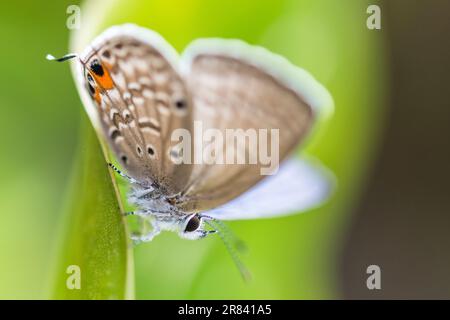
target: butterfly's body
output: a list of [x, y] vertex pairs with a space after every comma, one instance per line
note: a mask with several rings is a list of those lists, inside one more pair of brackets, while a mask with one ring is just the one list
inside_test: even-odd
[[145, 241], [149, 241], [157, 234], [161, 231], [170, 231], [178, 233], [182, 238], [189, 239], [196, 239], [204, 237], [212, 232], [203, 230], [203, 216], [199, 214], [184, 212], [174, 204], [180, 200], [178, 196], [167, 196], [156, 188], [152, 187], [144, 187], [136, 184], [128, 194], [128, 201], [139, 209], [133, 212], [134, 215], [149, 218], [153, 228], [151, 233], [140, 236], [134, 236], [135, 242]]
[[[307, 209], [316, 205], [329, 195], [329, 180], [322, 169], [299, 161], [285, 161], [310, 132], [315, 121], [332, 107], [332, 101], [327, 91], [306, 72], [294, 66], [285, 59], [259, 47], [254, 47], [237, 40], [209, 39], [199, 40], [190, 45], [181, 56], [157, 33], [132, 25], [111, 27], [92, 42], [74, 65], [79, 91], [93, 124], [112, 150], [131, 184], [128, 200], [139, 209], [134, 213], [150, 219], [153, 229], [149, 234], [140, 236], [138, 240], [149, 241], [162, 230], [176, 231], [182, 238], [199, 239], [214, 231], [206, 231], [204, 223], [211, 219], [236, 218], [236, 210], [246, 210], [238, 215], [240, 219], [281, 215]], [[173, 140], [173, 133], [180, 129], [193, 134], [194, 122], [200, 122], [204, 128], [223, 134], [228, 130], [278, 130], [280, 140], [266, 139], [267, 146], [277, 146], [277, 160], [283, 161], [278, 174], [266, 177], [260, 174], [263, 163], [213, 164], [179, 162], [184, 157]], [[197, 144], [204, 147], [212, 143], [194, 135], [190, 144], [195, 152]], [[251, 150], [246, 146], [238, 145], [235, 151], [249, 157]], [[218, 150], [226, 153], [230, 148], [224, 144]]]
[[167, 213], [170, 212], [177, 212], [177, 209], [166, 196], [157, 190], [158, 189], [141, 187], [137, 188], [135, 187], [128, 193], [128, 201], [132, 204], [144, 210]]

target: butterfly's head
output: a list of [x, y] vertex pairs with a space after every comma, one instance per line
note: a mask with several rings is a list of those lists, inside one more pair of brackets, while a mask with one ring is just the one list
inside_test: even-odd
[[178, 235], [182, 238], [190, 240], [197, 240], [205, 237], [209, 234], [216, 233], [216, 230], [205, 230], [204, 227], [203, 218], [198, 214], [191, 214], [186, 217], [183, 221]]

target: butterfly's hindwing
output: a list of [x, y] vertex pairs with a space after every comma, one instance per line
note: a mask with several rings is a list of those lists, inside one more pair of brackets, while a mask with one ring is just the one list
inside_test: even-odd
[[[192, 102], [184, 82], [176, 69], [157, 48], [131, 35], [124, 34], [105, 38], [82, 59], [85, 67], [85, 78], [89, 77], [93, 78], [96, 92], [91, 95], [96, 103], [102, 130], [117, 158], [130, 175], [139, 181], [157, 184], [169, 195], [179, 192], [187, 182], [192, 167], [188, 165], [175, 165], [168, 156], [172, 146], [171, 133], [178, 128], [190, 129], [192, 125]], [[102, 76], [96, 74], [102, 68]]]
[[[220, 129], [225, 137], [225, 129], [253, 129], [257, 131], [265, 128], [269, 134], [271, 129], [279, 130], [279, 161], [283, 160], [299, 144], [309, 131], [314, 119], [314, 114], [312, 108], [300, 95], [270, 73], [265, 69], [255, 65], [248, 61], [234, 57], [225, 51], [218, 53], [203, 52], [199, 50], [190, 60], [189, 73], [187, 77], [189, 87], [192, 93], [195, 107], [194, 112], [194, 120], [201, 121], [204, 129], [209, 128]], [[225, 203], [246, 191], [264, 177], [260, 172], [261, 162], [257, 164], [245, 164], [199, 165], [195, 167], [181, 206], [186, 211], [203, 211]], [[228, 144], [235, 147], [237, 152], [242, 152], [249, 159], [248, 145], [240, 147]], [[267, 143], [269, 151], [271, 143], [269, 135]]]

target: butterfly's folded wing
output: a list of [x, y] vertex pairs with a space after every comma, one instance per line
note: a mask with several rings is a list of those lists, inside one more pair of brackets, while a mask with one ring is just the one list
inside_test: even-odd
[[309, 161], [293, 158], [284, 162], [277, 173], [262, 180], [245, 193], [225, 204], [204, 213], [204, 215], [210, 216], [222, 220], [237, 220], [274, 217], [292, 214], [308, 210], [316, 207], [328, 199], [333, 189], [334, 181], [333, 175], [326, 169], [317, 163]]
[[[178, 56], [174, 49], [158, 34], [149, 30], [132, 25], [124, 25], [110, 28], [94, 40], [92, 44], [81, 56], [81, 64], [78, 70], [79, 88], [85, 96], [89, 90], [87, 78], [88, 73], [95, 81], [95, 92], [91, 92], [91, 99], [84, 99], [89, 114], [94, 124], [108, 142], [122, 166], [129, 175], [142, 182], [157, 183], [170, 195], [180, 192], [186, 184], [191, 172], [191, 166], [187, 164], [175, 165], [168, 156], [174, 144], [171, 140], [172, 131], [179, 128], [191, 130], [192, 124], [192, 102], [186, 86], [178, 70]], [[101, 74], [96, 74], [101, 65]], [[97, 61], [96, 69], [91, 66]]]
[[[179, 194], [184, 195], [177, 204], [185, 212], [202, 211], [220, 206], [243, 193], [263, 178], [260, 164], [198, 164], [176, 164], [170, 159], [181, 155], [171, 152], [178, 141], [171, 141], [171, 135], [177, 128], [193, 133], [193, 120], [200, 123], [203, 130], [216, 129], [226, 137], [226, 129], [251, 129], [260, 134], [259, 128], [267, 130], [268, 150], [274, 144], [270, 130], [279, 130], [279, 158], [273, 161], [284, 159], [305, 137], [324, 108], [333, 106], [328, 92], [306, 72], [292, 65], [284, 59], [261, 48], [253, 47], [239, 41], [215, 40], [200, 40], [189, 46], [179, 64], [177, 53], [161, 36], [149, 30], [130, 25], [109, 28], [94, 41], [81, 56], [81, 63], [78, 69], [78, 87], [92, 121], [108, 142], [127, 173], [141, 182], [158, 183], [166, 195]], [[227, 140], [221, 151], [227, 156], [229, 149], [250, 159], [248, 145], [233, 145]], [[94, 89], [89, 87], [90, 79], [98, 86]], [[209, 142], [202, 142], [195, 145], [206, 147]], [[195, 135], [193, 139], [202, 139], [201, 135]]]
[[[270, 135], [271, 129], [278, 130], [279, 138], [279, 158], [274, 161], [285, 159], [307, 135], [319, 114], [320, 108], [332, 105], [331, 99], [326, 90], [307, 73], [291, 64], [283, 58], [258, 47], [254, 47], [237, 40], [206, 39], [196, 41], [185, 50], [182, 59], [182, 71], [191, 92], [194, 105], [193, 118], [201, 124], [204, 130], [211, 128], [218, 129], [226, 138], [226, 129], [256, 130], [259, 135], [261, 129], [267, 129], [269, 155], [275, 155], [270, 150], [274, 142]], [[247, 164], [207, 164], [195, 165], [184, 196], [179, 206], [186, 211], [204, 211], [224, 204], [243, 193], [263, 178], [260, 154], [258, 154], [258, 164]], [[232, 144], [226, 139], [222, 150], [224, 154], [231, 150], [245, 155], [249, 160], [249, 145]], [[265, 141], [258, 139], [258, 150]], [[207, 146], [208, 142], [203, 142], [203, 147]]]

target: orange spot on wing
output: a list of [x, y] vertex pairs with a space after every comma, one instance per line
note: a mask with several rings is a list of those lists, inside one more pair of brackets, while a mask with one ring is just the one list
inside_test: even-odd
[[97, 84], [105, 90], [109, 90], [113, 88], [114, 86], [114, 84], [109, 72], [109, 71], [104, 65], [103, 68], [104, 72], [102, 76], [99, 76], [92, 72], [91, 73]]
[[94, 99], [100, 107], [101, 104], [101, 98], [100, 93], [98, 89], [97, 88], [94, 95]]

